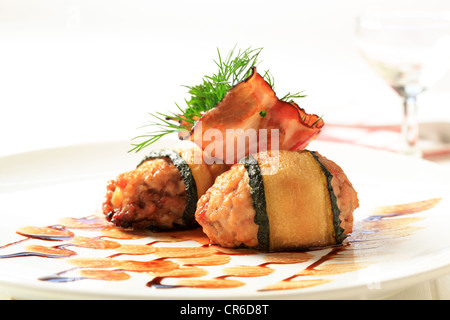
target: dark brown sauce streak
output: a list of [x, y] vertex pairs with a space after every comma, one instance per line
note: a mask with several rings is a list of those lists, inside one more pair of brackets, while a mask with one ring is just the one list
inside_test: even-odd
[[[304, 271], [308, 272], [309, 271], [313, 271], [319, 266], [326, 262], [335, 258], [338, 254], [346, 249], [347, 245], [342, 246], [334, 247], [333, 247], [330, 252], [329, 252], [320, 258], [316, 261], [305, 268]], [[298, 277], [302, 276], [301, 272], [300, 274], [296, 274], [283, 280], [284, 281], [290, 281]]]
[[[68, 235], [49, 235], [41, 234], [37, 235], [18, 231], [16, 233], [25, 237], [24, 239], [9, 243], [0, 247], [0, 250], [12, 246], [20, 244], [20, 243], [34, 239], [48, 241], [62, 241], [71, 239], [75, 236], [71, 231], [67, 230], [70, 228], [58, 224], [49, 226], [47, 228], [66, 232]], [[20, 252], [4, 255], [0, 255], [0, 259], [5, 259], [23, 257], [32, 257], [55, 258], [67, 258], [76, 255], [77, 253], [71, 250], [66, 249], [65, 252], [70, 252], [71, 254], [62, 255], [34, 252]], [[85, 277], [62, 277], [61, 275], [76, 269], [80, 269], [77, 267], [62, 271], [53, 275], [38, 278], [37, 280], [53, 282], [60, 282], [58, 283], [76, 281], [86, 279], [90, 279]], [[92, 215], [86, 217], [74, 219], [77, 221], [89, 225], [94, 224], [99, 221], [99, 218]], [[71, 246], [77, 246], [69, 243], [51, 247], [57, 249], [62, 249]], [[78, 228], [74, 227], [72, 228], [76, 229]], [[98, 237], [100, 240], [101, 236]]]
[[74, 234], [68, 230], [67, 229], [66, 227], [59, 225], [51, 225], [53, 226], [48, 226], [47, 228], [56, 230], [60, 231], [64, 231], [68, 233], [68, 235], [44, 235], [46, 234], [38, 235], [25, 233], [18, 231], [16, 233], [23, 236], [27, 238], [42, 240], [49, 241], [62, 241], [67, 240], [73, 238]]
[[[52, 235], [38, 234], [40, 235], [26, 233], [18, 231], [16, 233], [20, 235], [25, 237], [25, 239], [10, 243], [0, 247], [0, 249], [15, 245], [33, 239], [48, 241], [61, 241], [68, 240], [74, 237], [73, 233], [67, 230], [64, 226], [58, 225], [53, 225], [46, 228], [67, 232], [68, 235]], [[4, 259], [22, 257], [33, 257], [56, 258], [64, 258], [75, 255], [77, 254], [73, 251], [67, 249], [66, 252], [71, 252], [71, 255], [58, 255], [46, 253], [34, 252], [21, 252], [10, 254], [4, 255], [0, 255], [0, 259]], [[57, 249], [62, 249], [73, 244], [63, 244], [63, 245], [51, 247]]]
[[[437, 198], [418, 202], [410, 204], [409, 208], [405, 209], [404, 205], [380, 208], [379, 214], [370, 216], [363, 221], [380, 221], [384, 219], [395, 218], [401, 216], [407, 215], [424, 211], [429, 209], [436, 205], [441, 199]], [[345, 250], [350, 246], [352, 241], [350, 241], [345, 245], [337, 246], [331, 249], [331, 251], [326, 254], [313, 263], [308, 266], [304, 269], [306, 275], [309, 275], [308, 271], [313, 271], [319, 266], [328, 261], [333, 259], [340, 253]], [[300, 273], [287, 278], [281, 281], [290, 281], [303, 275]], [[398, 208], [399, 210], [395, 212], [395, 208]], [[264, 289], [259, 291], [265, 291]]]
[[0, 246], [0, 250], [8, 247], [16, 245], [29, 240], [32, 238], [29, 237], [24, 239], [23, 239], [13, 242], [7, 244], [2, 246]]
[[[48, 253], [38, 252], [21, 252], [5, 255], [0, 255], [0, 259], [4, 259], [22, 257], [34, 257], [53, 258], [57, 258], [55, 259], [62, 258], [67, 258], [76, 255], [77, 253], [71, 250], [66, 249], [65, 252], [69, 253], [67, 254], [61, 255]], [[65, 245], [51, 247], [51, 248], [60, 249], [64, 248], [73, 244], [63, 244]]]
[[[16, 245], [29, 240], [34, 239], [48, 241], [63, 241], [71, 239], [74, 237], [74, 233], [68, 229], [79, 229], [75, 226], [69, 227], [58, 224], [56, 225], [47, 226], [46, 228], [53, 229], [59, 231], [63, 231], [67, 233], [67, 235], [44, 235], [46, 234], [39, 235], [27, 233], [16, 231], [16, 233], [20, 235], [25, 237], [25, 239], [20, 240], [6, 244], [7, 245], [0, 246], [0, 250], [8, 247]], [[100, 229], [105, 227], [92, 228], [101, 219], [93, 215], [80, 218], [75, 218], [76, 221], [90, 226], [90, 229]], [[5, 257], [9, 258], [10, 255], [2, 256], [0, 254], [0, 259]], [[25, 256], [24, 254], [16, 253], [20, 256]], [[102, 235], [97, 238], [102, 238]], [[42, 254], [38, 256], [43, 256]]]
[[25, 237], [25, 239], [20, 240], [6, 244], [7, 245], [0, 246], [0, 250], [10, 246], [16, 245], [28, 240], [33, 239], [48, 241], [62, 241], [67, 240], [73, 238], [74, 234], [67, 229], [66, 227], [59, 225], [51, 225], [53, 226], [49, 226], [46, 228], [54, 229], [60, 231], [64, 231], [68, 232], [69, 235], [44, 235], [46, 234], [39, 235], [26, 233], [18, 231], [15, 232], [20, 235]]
[[442, 200], [442, 198], [434, 198], [428, 200], [420, 201], [407, 204], [403, 204], [391, 206], [382, 207], [378, 208], [377, 213], [379, 214], [371, 215], [363, 221], [378, 221], [386, 218], [390, 218], [417, 213], [430, 209]]
[[43, 281], [57, 283], [62, 283], [73, 282], [87, 279], [91, 279], [90, 278], [84, 277], [63, 277], [56, 275], [52, 276], [51, 274], [50, 276], [46, 276], [44, 277], [38, 278], [38, 280]]
[[170, 285], [162, 284], [162, 282], [165, 278], [169, 278], [170, 277], [166, 277], [158, 276], [153, 279], [146, 284], [147, 287], [151, 287], [159, 289], [171, 289], [183, 287], [187, 287], [189, 286], [177, 285]]
[[79, 267], [75, 267], [70, 269], [59, 272], [53, 275], [46, 276], [38, 278], [38, 280], [50, 282], [62, 283], [78, 281], [80, 280], [87, 279], [89, 278], [84, 277], [65, 277], [60, 275], [62, 275], [75, 270], [79, 269]]

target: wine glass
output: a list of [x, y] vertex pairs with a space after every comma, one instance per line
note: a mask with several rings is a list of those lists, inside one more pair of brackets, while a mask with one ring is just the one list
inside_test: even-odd
[[356, 39], [359, 50], [363, 56], [377, 73], [383, 77], [389, 84], [403, 99], [403, 119], [401, 132], [402, 140], [401, 152], [405, 154], [420, 156], [421, 152], [417, 146], [418, 136], [417, 103], [417, 96], [440, 79], [450, 67], [450, 12], [378, 12], [360, 15], [357, 20]]

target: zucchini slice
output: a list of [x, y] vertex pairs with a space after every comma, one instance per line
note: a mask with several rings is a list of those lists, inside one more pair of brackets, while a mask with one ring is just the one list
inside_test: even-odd
[[189, 166], [185, 159], [181, 155], [180, 153], [172, 149], [160, 149], [158, 150], [153, 150], [139, 163], [138, 167], [148, 160], [165, 157], [170, 159], [175, 166], [179, 170], [185, 185], [185, 189], [187, 196], [187, 202], [185, 210], [182, 217], [183, 223], [182, 228], [193, 228], [198, 226], [195, 217], [196, 206], [198, 199], [197, 187], [196, 182]]
[[344, 229], [340, 226], [341, 222], [340, 217], [339, 219], [340, 214], [340, 210], [337, 204], [337, 199], [332, 187], [331, 182], [333, 175], [329, 171], [320, 161], [318, 156], [316, 152], [310, 151], [312, 155], [316, 160], [319, 164], [327, 179], [327, 183], [333, 214], [333, 223], [335, 234], [336, 243], [341, 244], [345, 240], [347, 236], [344, 232]]
[[331, 183], [332, 175], [320, 162], [316, 154], [308, 150], [296, 151], [285, 151], [281, 150], [274, 153], [264, 152], [246, 158], [241, 161], [247, 170], [251, 192], [252, 201], [255, 211], [255, 223], [259, 226], [258, 235], [258, 249], [265, 251], [284, 251], [340, 244], [345, 238], [339, 217], [340, 211], [338, 207]]
[[254, 221], [258, 226], [258, 249], [265, 251], [270, 251], [270, 235], [269, 220], [267, 215], [264, 185], [260, 168], [256, 159], [251, 155], [250, 155], [238, 161], [243, 164], [249, 177], [250, 192], [255, 213]]

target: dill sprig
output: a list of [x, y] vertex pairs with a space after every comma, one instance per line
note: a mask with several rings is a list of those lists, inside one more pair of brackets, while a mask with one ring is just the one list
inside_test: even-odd
[[[153, 127], [152, 132], [134, 138], [131, 140], [141, 139], [145, 140], [137, 144], [132, 144], [133, 148], [129, 151], [139, 151], [154, 143], [166, 135], [181, 131], [190, 130], [203, 113], [215, 107], [225, 96], [230, 89], [250, 76], [253, 68], [259, 64], [258, 58], [263, 48], [252, 49], [251, 47], [244, 50], [234, 48], [223, 58], [218, 48], [218, 59], [214, 61], [218, 69], [217, 73], [210, 76], [204, 76], [201, 84], [193, 86], [184, 85], [188, 90], [190, 98], [185, 100], [186, 107], [182, 108], [176, 103], [177, 113], [166, 114], [159, 112], [150, 114], [153, 120], [143, 127]], [[302, 98], [306, 96], [299, 92], [294, 94], [287, 93], [281, 100], [290, 102], [297, 98]], [[264, 72], [263, 77], [273, 89], [275, 85], [274, 78], [268, 70]]]
[[280, 99], [280, 100], [288, 102], [294, 101], [296, 99], [301, 98], [305, 98], [306, 96], [305, 94], [301, 94], [305, 91], [302, 91], [292, 94], [290, 92], [286, 94], [286, 95], [281, 98]]

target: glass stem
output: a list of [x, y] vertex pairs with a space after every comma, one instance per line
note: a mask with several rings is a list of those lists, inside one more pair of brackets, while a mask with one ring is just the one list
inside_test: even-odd
[[419, 125], [417, 115], [417, 102], [416, 96], [410, 96], [406, 95], [404, 98], [404, 111], [402, 127], [401, 131], [402, 139], [402, 143], [403, 143], [401, 152], [405, 154], [417, 156], [421, 155], [417, 145], [419, 134]]

